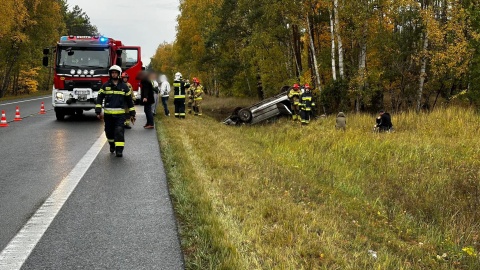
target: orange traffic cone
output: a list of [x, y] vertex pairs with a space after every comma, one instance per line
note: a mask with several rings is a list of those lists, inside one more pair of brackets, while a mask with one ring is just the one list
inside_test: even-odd
[[0, 127], [7, 127], [9, 126], [6, 119], [5, 112], [6, 111], [2, 110], [2, 114], [0, 122]]
[[46, 112], [44, 106], [44, 102], [41, 102], [41, 108], [39, 114], [46, 114]]
[[22, 119], [20, 115], [19, 107], [17, 105], [16, 107], [16, 111], [14, 121], [21, 121]]

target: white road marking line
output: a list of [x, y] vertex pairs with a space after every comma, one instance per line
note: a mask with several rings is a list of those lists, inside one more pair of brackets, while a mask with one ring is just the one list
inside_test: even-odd
[[60, 183], [50, 196], [34, 214], [0, 254], [0, 270], [7, 270], [20, 269], [53, 220], [95, 159], [102, 148], [106, 141], [106, 137], [102, 134], [72, 170]]
[[15, 102], [5, 103], [0, 103], [0, 105], [6, 105], [17, 104], [19, 103], [33, 101], [43, 99], [48, 99], [52, 97], [49, 96], [45, 96], [47, 97], [44, 97], [33, 99], [19, 101]]

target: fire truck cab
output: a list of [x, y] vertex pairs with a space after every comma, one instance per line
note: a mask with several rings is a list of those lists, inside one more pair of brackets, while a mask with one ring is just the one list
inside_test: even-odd
[[[134, 92], [134, 96], [136, 100], [140, 99], [139, 90], [139, 82], [135, 76], [142, 70], [141, 49], [139, 46], [124, 46], [121, 41], [102, 36], [71, 36], [62, 36], [53, 50], [53, 61], [52, 66], [54, 79], [53, 79], [52, 102], [55, 112], [57, 120], [63, 120], [66, 115], [83, 114], [83, 111], [87, 111], [95, 108], [95, 103], [99, 90], [103, 84], [109, 80], [108, 69], [113, 65], [119, 65], [130, 77], [129, 81], [133, 88]], [[44, 49], [43, 66], [49, 66], [49, 61], [50, 49]]]

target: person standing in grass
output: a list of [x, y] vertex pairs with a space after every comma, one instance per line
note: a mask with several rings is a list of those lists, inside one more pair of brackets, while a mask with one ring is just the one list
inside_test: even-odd
[[346, 130], [346, 117], [344, 113], [343, 112], [339, 112], [337, 115], [336, 120], [336, 126], [335, 124], [336, 129], [340, 129], [344, 131]]
[[301, 95], [300, 99], [300, 103], [301, 113], [300, 111], [301, 119], [301, 125], [305, 125], [309, 124], [311, 116], [312, 109], [315, 105], [315, 103], [313, 102], [311, 90], [309, 85], [305, 84], [304, 86], [305, 90], [303, 94]]
[[289, 92], [288, 97], [290, 99], [292, 106], [292, 117], [293, 121], [300, 120], [300, 97], [302, 94], [301, 90], [300, 89], [299, 84], [295, 83], [292, 88]]
[[389, 132], [392, 130], [393, 126], [392, 122], [391, 121], [391, 117], [389, 113], [384, 111], [385, 110], [381, 110], [379, 111], [379, 115], [376, 119], [376, 123], [375, 128], [377, 128], [379, 132]]
[[185, 106], [186, 88], [186, 84], [182, 77], [182, 74], [178, 71], [175, 75], [175, 79], [173, 83], [174, 91], [174, 97], [175, 113], [175, 117], [178, 118], [184, 119], [185, 117]]
[[202, 99], [203, 92], [204, 94], [203, 87], [202, 85], [201, 85], [199, 80], [195, 77], [194, 79], [193, 77], [193, 84], [190, 88], [193, 93], [194, 100], [193, 105], [194, 115], [202, 116], [201, 104], [203, 97]]
[[170, 90], [170, 85], [167, 79], [166, 75], [162, 74], [160, 77], [160, 83], [161, 81], [160, 90], [162, 103], [164, 110], [164, 112], [166, 116], [170, 116], [170, 113], [167, 105], [168, 103], [169, 95], [171, 88]]

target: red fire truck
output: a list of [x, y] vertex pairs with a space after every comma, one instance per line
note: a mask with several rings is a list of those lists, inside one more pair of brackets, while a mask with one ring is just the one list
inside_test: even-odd
[[[52, 66], [54, 76], [52, 96], [52, 101], [57, 120], [63, 120], [66, 115], [83, 114], [83, 111], [94, 109], [98, 91], [104, 83], [108, 81], [109, 77], [108, 70], [112, 65], [119, 65], [123, 71], [128, 73], [133, 87], [135, 99], [139, 99], [139, 81], [134, 77], [142, 70], [141, 49], [139, 46], [124, 46], [121, 41], [102, 36], [71, 36], [62, 36], [53, 50], [53, 62]], [[49, 61], [50, 49], [44, 49], [43, 66], [49, 66]]]

